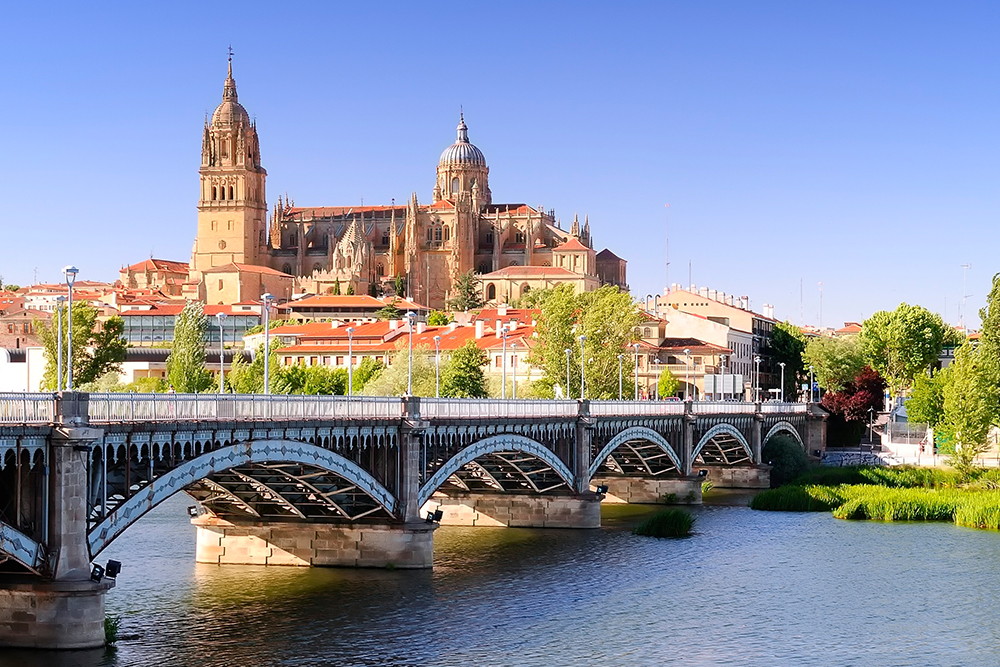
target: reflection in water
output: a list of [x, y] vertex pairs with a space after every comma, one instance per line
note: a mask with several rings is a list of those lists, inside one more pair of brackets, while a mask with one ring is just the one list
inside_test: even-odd
[[251, 667], [278, 665], [754, 665], [994, 665], [1000, 577], [994, 566], [1000, 535], [941, 524], [879, 524], [836, 521], [827, 514], [759, 513], [739, 506], [698, 507], [697, 535], [681, 541], [634, 537], [627, 529], [651, 510], [633, 506], [607, 507], [603, 529], [588, 531], [487, 528], [441, 528], [435, 535], [436, 563], [434, 571], [407, 571], [210, 566], [193, 563], [194, 534], [185, 514], [186, 498], [174, 498], [128, 531], [101, 558], [117, 558], [125, 564], [118, 587], [108, 597], [109, 612], [123, 615], [123, 632], [141, 635], [110, 652], [0, 653], [0, 664], [48, 667], [234, 665]]

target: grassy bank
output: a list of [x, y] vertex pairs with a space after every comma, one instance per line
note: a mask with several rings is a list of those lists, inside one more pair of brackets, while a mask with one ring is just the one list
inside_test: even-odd
[[892, 468], [861, 467], [857, 468], [816, 468], [787, 485], [760, 493], [753, 498], [750, 505], [753, 509], [769, 511], [831, 511], [836, 518], [852, 520], [903, 521], [948, 521], [958, 525], [984, 529], [1000, 530], [1000, 471], [978, 472], [971, 480], [962, 482], [957, 474], [950, 470], [904, 467]]

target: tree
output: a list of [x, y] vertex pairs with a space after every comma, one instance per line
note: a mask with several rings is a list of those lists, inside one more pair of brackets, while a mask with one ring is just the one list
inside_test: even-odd
[[[227, 383], [233, 392], [246, 394], [263, 393], [264, 387], [264, 345], [260, 344], [253, 355], [252, 361], [246, 362], [242, 354], [234, 354], [230, 372], [226, 376]], [[280, 368], [276, 350], [282, 346], [279, 340], [273, 339], [270, 342], [270, 350], [269, 369], [276, 371]], [[273, 372], [270, 380], [273, 391], [278, 374]]]
[[829, 442], [842, 446], [858, 444], [871, 416], [871, 411], [879, 412], [883, 405], [885, 382], [878, 373], [866, 365], [854, 378], [844, 383], [840, 390], [827, 392], [822, 398], [821, 405], [832, 415], [828, 421]]
[[[983, 370], [989, 377], [994, 385], [1000, 385], [1000, 272], [993, 277], [992, 287], [987, 299], [985, 307], [980, 310], [981, 328], [980, 339], [977, 348]], [[994, 422], [1000, 417], [1000, 403], [994, 407]]]
[[922, 307], [901, 303], [893, 312], [880, 311], [865, 320], [858, 338], [861, 351], [866, 363], [885, 378], [893, 396], [909, 387], [917, 375], [927, 369], [939, 356], [945, 336], [946, 327], [940, 316]]
[[380, 320], [399, 320], [402, 316], [402, 312], [396, 305], [396, 299], [393, 299], [390, 303], [385, 306], [374, 313], [375, 317]]
[[451, 320], [448, 314], [440, 311], [434, 310], [428, 315], [427, 322], [428, 326], [446, 326]]
[[819, 336], [810, 339], [806, 345], [803, 357], [804, 363], [812, 366], [818, 383], [826, 390], [833, 391], [840, 389], [848, 382], [855, 378], [865, 365], [857, 342], [852, 338], [834, 338]]
[[485, 398], [489, 396], [485, 374], [483, 368], [488, 362], [488, 357], [485, 351], [479, 348], [474, 341], [470, 340], [462, 347], [454, 351], [442, 370], [441, 387], [441, 395], [447, 397], [476, 398]]
[[302, 363], [289, 366], [285, 366], [275, 369], [275, 378], [272, 384], [275, 394], [346, 395], [348, 377], [346, 368], [331, 368], [324, 366], [306, 366]]
[[347, 295], [354, 295], [355, 293], [353, 283], [348, 283], [347, 289], [346, 291]]
[[471, 310], [481, 308], [484, 304], [474, 271], [471, 270], [465, 273], [460, 274], [455, 282], [453, 287], [455, 294], [454, 298], [449, 299], [447, 305], [453, 310], [467, 312]]
[[[363, 394], [373, 396], [401, 396], [407, 393], [409, 358], [409, 349], [404, 345], [397, 349], [389, 366], [371, 380], [364, 385]], [[435, 368], [431, 360], [431, 354], [427, 346], [421, 346], [413, 349], [413, 371], [412, 396], [433, 396], [435, 391]]]
[[211, 387], [213, 383], [212, 375], [205, 366], [205, 338], [209, 323], [202, 303], [193, 301], [187, 303], [177, 317], [174, 328], [174, 338], [166, 365], [167, 377], [169, 382], [178, 393], [198, 393]]
[[406, 296], [406, 279], [401, 275], [396, 275], [394, 281], [394, 285], [396, 296], [401, 298]]
[[918, 375], [913, 384], [910, 395], [906, 402], [907, 420], [912, 423], [926, 424], [932, 428], [937, 427], [944, 415], [944, 390], [950, 378], [950, 373], [947, 368], [930, 375], [925, 373]]
[[664, 368], [660, 374], [657, 385], [657, 394], [660, 399], [668, 397], [675, 396], [680, 386], [680, 382], [671, 372], [669, 368]]
[[[529, 363], [545, 372], [545, 377], [539, 381], [538, 392], [552, 397], [556, 385], [564, 385], [566, 381], [566, 349], [570, 350], [570, 386], [564, 394], [570, 396], [580, 396], [581, 345], [578, 336], [584, 335], [583, 353], [586, 376], [586, 397], [593, 399], [610, 399], [618, 396], [618, 357], [635, 339], [634, 331], [641, 319], [638, 308], [629, 295], [612, 286], [606, 286], [594, 291], [576, 295], [572, 285], [563, 284], [548, 290], [538, 290], [536, 298], [540, 312], [535, 330], [537, 342], [529, 357]], [[627, 366], [624, 382], [632, 382], [632, 369]]]
[[[127, 344], [123, 338], [124, 322], [119, 316], [110, 317], [99, 331], [97, 325], [98, 310], [79, 300], [73, 304], [73, 327], [72, 356], [74, 385], [79, 386], [94, 382], [100, 377], [112, 371], [119, 372], [127, 349]], [[34, 322], [45, 349], [46, 361], [42, 384], [47, 390], [55, 390], [57, 382], [57, 361], [58, 357], [57, 338], [57, 323], [54, 317], [49, 323]], [[68, 368], [68, 323], [66, 306], [61, 306], [58, 315], [62, 317], [63, 325], [62, 338], [64, 379]]]
[[351, 380], [353, 385], [353, 391], [357, 392], [361, 392], [367, 384], [379, 375], [385, 367], [381, 360], [374, 357], [364, 357], [354, 370]]
[[942, 450], [951, 454], [950, 463], [966, 479], [972, 471], [976, 457], [988, 449], [987, 435], [997, 416], [996, 409], [998, 402], [998, 386], [993, 380], [989, 362], [980, 350], [967, 344], [958, 349], [949, 373], [951, 377], [944, 389], [944, 414], [939, 427], [944, 443]]
[[341, 295], [341, 291], [340, 282], [339, 280], [340, 279], [336, 280], [334, 285], [332, 294], [335, 295]]
[[798, 393], [797, 389], [799, 382], [805, 371], [805, 365], [803, 357], [807, 342], [805, 337], [799, 328], [788, 322], [779, 322], [773, 327], [770, 338], [770, 349], [775, 365], [782, 362], [786, 364], [784, 372], [784, 394], [787, 400], [793, 400]]

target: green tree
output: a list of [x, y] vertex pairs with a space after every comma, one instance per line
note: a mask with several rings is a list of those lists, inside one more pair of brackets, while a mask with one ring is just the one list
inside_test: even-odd
[[442, 369], [441, 376], [441, 395], [445, 397], [476, 398], [484, 398], [489, 396], [486, 378], [483, 367], [488, 363], [488, 357], [485, 351], [479, 348], [474, 341], [469, 340], [465, 345], [454, 351]]
[[925, 424], [933, 428], [937, 427], [944, 415], [944, 390], [950, 378], [950, 374], [947, 368], [930, 375], [924, 373], [917, 376], [914, 381], [910, 395], [906, 402], [907, 417], [909, 422], [914, 423]]
[[352, 380], [353, 391], [357, 393], [362, 392], [365, 386], [382, 372], [384, 365], [381, 360], [374, 357], [364, 357], [358, 365], [354, 368]]
[[18, 284], [7, 284], [3, 286], [3, 291], [15, 292], [19, 291], [21, 288]]
[[[984, 371], [995, 385], [1000, 385], [1000, 272], [993, 277], [992, 287], [987, 299], [985, 307], [980, 310], [981, 328], [980, 339], [977, 348], [981, 357], [981, 363]], [[1000, 403], [994, 407], [994, 416], [995, 422], [1000, 416]]]
[[[84, 302], [73, 303], [73, 327], [72, 356], [74, 384], [77, 387], [94, 382], [100, 377], [112, 371], [119, 372], [128, 346], [123, 337], [124, 323], [119, 316], [110, 317], [99, 330], [97, 324], [98, 311]], [[57, 338], [57, 323], [55, 317], [49, 323], [35, 321], [34, 325], [39, 333], [45, 351], [46, 361], [42, 384], [47, 390], [55, 390], [57, 382], [57, 361], [58, 357]], [[66, 306], [62, 306], [57, 315], [62, 317], [63, 325], [62, 338], [64, 383], [68, 366], [68, 322]]]
[[950, 463], [964, 478], [968, 478], [973, 469], [976, 457], [988, 449], [987, 435], [996, 418], [996, 406], [998, 402], [998, 386], [993, 380], [982, 352], [969, 345], [963, 345], [956, 353], [950, 372], [951, 377], [944, 389], [944, 413], [939, 429], [946, 445], [941, 449], [950, 454]]
[[[566, 381], [566, 349], [570, 349], [570, 386], [566, 395], [579, 397], [581, 353], [580, 335], [585, 336], [583, 347], [586, 378], [586, 398], [605, 399], [618, 398], [618, 357], [635, 338], [634, 330], [641, 319], [638, 307], [627, 293], [623, 293], [613, 286], [606, 286], [594, 291], [576, 295], [572, 285], [564, 284], [548, 290], [538, 290], [537, 302], [540, 312], [535, 330], [537, 342], [528, 359], [533, 366], [543, 369], [545, 376], [539, 383], [538, 391], [552, 397], [556, 385], [564, 385]], [[625, 383], [631, 382], [631, 368], [626, 366]]]
[[354, 295], [355, 293], [353, 283], [348, 283], [347, 289], [346, 291], [347, 295]]
[[[366, 383], [363, 388], [363, 394], [373, 396], [401, 396], [407, 393], [408, 371], [408, 349], [405, 344], [397, 349], [389, 366], [381, 371], [378, 376]], [[413, 369], [412, 396], [433, 396], [435, 391], [435, 368], [432, 360], [432, 354], [427, 346], [421, 346], [413, 349]]]
[[[235, 354], [232, 363], [230, 372], [226, 376], [227, 383], [233, 393], [242, 393], [246, 394], [263, 393], [264, 387], [264, 347], [261, 343], [257, 348], [250, 362], [246, 362], [242, 354]], [[269, 370], [272, 371], [270, 380], [272, 392], [274, 390], [279, 362], [276, 352], [281, 346], [280, 340], [270, 340], [270, 349]]]
[[396, 305], [396, 299], [394, 299], [389, 303], [374, 313], [375, 317], [380, 320], [397, 320], [401, 318], [403, 314], [401, 310]]
[[339, 280], [336, 280], [334, 285], [332, 294], [335, 295], [341, 295], [341, 291], [340, 282]]
[[211, 372], [205, 367], [205, 339], [209, 324], [202, 303], [193, 301], [187, 303], [177, 317], [174, 328], [174, 338], [166, 365], [167, 377], [169, 382], [178, 393], [196, 393], [204, 391], [211, 387], [213, 383]]
[[672, 373], [668, 368], [664, 368], [661, 372], [657, 384], [657, 394], [660, 399], [675, 396], [680, 386], [680, 382]]
[[480, 291], [479, 285], [474, 272], [471, 270], [465, 273], [460, 274], [454, 284], [453, 288], [455, 296], [448, 300], [448, 307], [456, 311], [466, 312], [483, 307], [484, 303]]
[[406, 279], [401, 275], [396, 275], [394, 281], [394, 285], [396, 296], [402, 298], [406, 297]]
[[273, 384], [274, 393], [281, 394], [338, 395], [346, 395], [347, 383], [347, 370], [343, 368], [335, 369], [323, 366], [306, 366], [302, 364], [296, 364], [275, 369], [275, 376]]
[[784, 394], [787, 400], [793, 400], [798, 393], [797, 388], [805, 369], [803, 357], [807, 343], [806, 338], [799, 328], [789, 322], [779, 322], [773, 327], [770, 338], [770, 345], [771, 353], [775, 365], [782, 362], [786, 364], [784, 375]]
[[856, 377], [864, 367], [865, 363], [855, 338], [834, 338], [819, 336], [810, 339], [806, 345], [803, 357], [805, 364], [812, 366], [818, 383], [825, 389], [831, 391], [839, 390]]
[[880, 311], [865, 320], [858, 338], [861, 351], [866, 363], [874, 369], [887, 381], [891, 393], [895, 395], [910, 386], [918, 374], [925, 371], [939, 357], [947, 328], [940, 316], [922, 307], [901, 303], [893, 312]]
[[434, 310], [428, 315], [427, 322], [428, 326], [446, 326], [451, 320], [448, 314], [440, 311]]

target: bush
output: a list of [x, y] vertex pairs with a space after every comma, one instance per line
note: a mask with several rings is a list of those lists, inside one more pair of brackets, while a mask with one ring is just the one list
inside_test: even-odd
[[771, 438], [764, 447], [762, 451], [762, 460], [772, 467], [770, 474], [770, 482], [772, 488], [783, 485], [798, 477], [807, 471], [809, 467], [808, 457], [800, 444], [793, 437], [783, 434], [778, 434]]
[[829, 511], [841, 505], [843, 501], [839, 487], [834, 487], [815, 485], [805, 486], [790, 485], [768, 490], [759, 493], [750, 500], [750, 507], [755, 510], [776, 511], [806, 512], [815, 511]]
[[660, 538], [689, 536], [696, 519], [688, 512], [678, 509], [669, 509], [660, 512], [646, 519], [633, 529], [633, 534]]
[[114, 644], [119, 639], [119, 635], [121, 619], [119, 616], [106, 615], [104, 621], [105, 640], [107, 645]]

